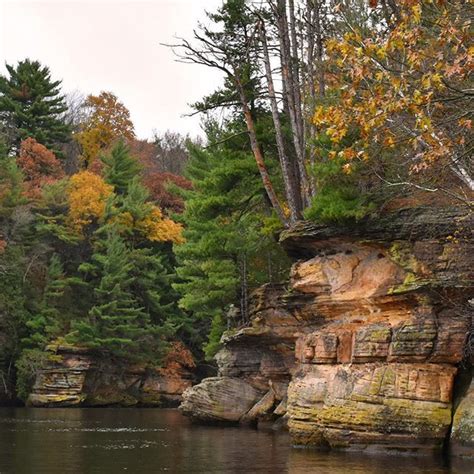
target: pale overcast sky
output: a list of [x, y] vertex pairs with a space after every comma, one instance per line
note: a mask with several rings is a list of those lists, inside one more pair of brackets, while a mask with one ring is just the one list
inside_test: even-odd
[[132, 0], [124, 1], [102, 0], [0, 0], [0, 73], [5, 74], [4, 62], [11, 64], [27, 57], [38, 60], [49, 67], [54, 79], [62, 79], [64, 92], [78, 90], [85, 94], [96, 94], [103, 90], [113, 91], [130, 110], [137, 134], [141, 138], [151, 138], [153, 128], [162, 133], [168, 129], [194, 135], [199, 133], [199, 117], [182, 117], [191, 111], [188, 105], [215, 89], [219, 85], [220, 77], [216, 72], [201, 66], [176, 63], [171, 51], [159, 44], [172, 42], [175, 35], [190, 38], [198, 21], [205, 19], [204, 10], [212, 11], [221, 4], [221, 0]]

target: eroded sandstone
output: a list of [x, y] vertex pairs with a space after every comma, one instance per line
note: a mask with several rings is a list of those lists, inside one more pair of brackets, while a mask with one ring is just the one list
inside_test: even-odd
[[[282, 234], [282, 244], [295, 260], [291, 273], [289, 287], [265, 287], [254, 295], [251, 325], [223, 337], [224, 348], [217, 357], [222, 383], [226, 376], [245, 381], [261, 392], [260, 399], [239, 420], [275, 420], [280, 416], [287, 419], [293, 443], [302, 446], [328, 447], [367, 450], [393, 450], [418, 453], [440, 451], [448, 438], [453, 420], [453, 389], [458, 367], [465, 354], [466, 337], [471, 329], [471, 316], [466, 304], [473, 295], [473, 270], [472, 217], [468, 210], [461, 208], [417, 209], [399, 211], [379, 220], [365, 221], [355, 226], [319, 226], [302, 222]], [[453, 440], [471, 432], [472, 397], [467, 396], [457, 409], [457, 424], [453, 429]], [[197, 418], [203, 417], [199, 398], [190, 399], [185, 411]], [[212, 397], [212, 386], [196, 386], [185, 393], [210, 390], [206, 397]], [[277, 398], [270, 389], [275, 385], [281, 388]]]
[[34, 387], [27, 401], [28, 405], [37, 407], [70, 406], [174, 406], [179, 405], [183, 391], [195, 382], [194, 361], [190, 352], [180, 344], [175, 344], [160, 368], [148, 368], [142, 365], [125, 365], [117, 361], [105, 360], [87, 350], [69, 346], [50, 347], [51, 361], [38, 373]]

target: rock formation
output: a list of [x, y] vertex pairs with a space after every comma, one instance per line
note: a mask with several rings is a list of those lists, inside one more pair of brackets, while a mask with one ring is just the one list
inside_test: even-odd
[[84, 349], [69, 346], [49, 347], [51, 362], [38, 373], [33, 390], [28, 399], [27, 405], [39, 407], [66, 406], [177, 406], [181, 400], [181, 393], [194, 382], [194, 361], [191, 353], [180, 344], [176, 343], [165, 360], [162, 368], [151, 369], [141, 365], [125, 365], [112, 361], [104, 360]]
[[[372, 450], [388, 450], [422, 452], [441, 450], [450, 432], [452, 421], [454, 381], [464, 353], [471, 322], [468, 300], [473, 296], [473, 271], [472, 216], [465, 210], [458, 208], [419, 208], [402, 210], [377, 220], [368, 220], [353, 226], [321, 226], [302, 222], [282, 234], [281, 244], [296, 261], [292, 268], [289, 287], [264, 287], [254, 295], [251, 326], [226, 335], [223, 340], [224, 348], [218, 355], [219, 377], [187, 390], [183, 396], [183, 412], [199, 419], [230, 421], [277, 421], [279, 417], [286, 419], [294, 445]], [[472, 390], [458, 405], [453, 433], [463, 453], [472, 448]], [[245, 398], [240, 399], [236, 388], [239, 383], [246, 383]], [[228, 418], [227, 411], [230, 406], [240, 408]]]

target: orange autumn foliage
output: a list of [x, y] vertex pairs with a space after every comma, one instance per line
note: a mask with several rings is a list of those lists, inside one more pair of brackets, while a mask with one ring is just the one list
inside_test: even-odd
[[53, 152], [49, 150], [43, 145], [39, 143], [33, 138], [28, 138], [22, 141], [19, 156], [17, 159], [17, 163], [24, 176], [25, 182], [25, 195], [30, 198], [39, 198], [41, 194], [41, 188], [46, 184], [51, 184], [64, 176], [64, 171], [60, 162]]
[[165, 152], [158, 148], [157, 144], [146, 140], [133, 139], [128, 142], [132, 156], [136, 157], [142, 166], [143, 185], [149, 190], [151, 197], [165, 213], [173, 212], [180, 213], [184, 211], [184, 201], [182, 197], [169, 190], [169, 185], [173, 185], [183, 189], [188, 190], [192, 188], [192, 183], [183, 176], [168, 171], [164, 171], [159, 162], [159, 154]]
[[84, 227], [101, 218], [104, 214], [107, 200], [113, 191], [113, 187], [105, 182], [101, 177], [89, 171], [83, 171], [71, 176], [67, 191], [69, 210], [67, 222], [77, 233], [82, 233]]

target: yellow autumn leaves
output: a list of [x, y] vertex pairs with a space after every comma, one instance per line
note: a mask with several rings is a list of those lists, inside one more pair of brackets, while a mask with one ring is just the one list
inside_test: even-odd
[[[83, 235], [86, 227], [95, 222], [100, 222], [105, 218], [107, 202], [113, 193], [113, 187], [105, 182], [102, 177], [89, 171], [82, 171], [70, 177], [67, 189], [67, 198], [69, 210], [66, 222], [71, 229], [78, 235]], [[182, 243], [183, 241], [181, 225], [164, 216], [159, 208], [155, 204], [150, 204], [148, 213], [144, 218], [135, 220], [129, 212], [120, 212], [109, 219], [118, 223], [120, 228], [137, 231], [141, 236], [150, 241], [169, 241], [175, 243]]]
[[71, 176], [67, 190], [67, 198], [69, 206], [69, 210], [67, 222], [78, 233], [82, 233], [84, 227], [90, 224], [95, 220], [99, 220], [104, 214], [107, 200], [113, 191], [113, 187], [105, 182], [100, 176], [88, 171], [83, 171]]
[[86, 112], [87, 118], [81, 123], [80, 130], [74, 137], [81, 147], [82, 151], [82, 159], [90, 166], [98, 156], [119, 138], [130, 139], [134, 138], [134, 127], [130, 117], [130, 111], [118, 99], [112, 92], [102, 92], [97, 96], [89, 95], [84, 103], [83, 108]]
[[[467, 78], [474, 62], [472, 48], [468, 44], [468, 24], [457, 6], [445, 6], [427, 1], [402, 0], [400, 8], [401, 14], [398, 22], [385, 37], [376, 32], [363, 34], [355, 29], [338, 39], [331, 39], [326, 43], [328, 55], [328, 81], [335, 94], [329, 103], [317, 107], [313, 116], [313, 123], [329, 137], [335, 151], [330, 152], [330, 158], [339, 157], [349, 161], [359, 158], [364, 159], [385, 149], [391, 149], [400, 144], [414, 151], [419, 161], [430, 163], [449, 154], [461, 144], [462, 133], [451, 125], [457, 117], [452, 97], [456, 98], [457, 85]], [[456, 121], [461, 127], [469, 127], [472, 123]], [[350, 166], [345, 165], [344, 172], [350, 172]]]

